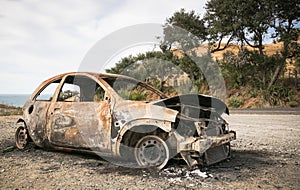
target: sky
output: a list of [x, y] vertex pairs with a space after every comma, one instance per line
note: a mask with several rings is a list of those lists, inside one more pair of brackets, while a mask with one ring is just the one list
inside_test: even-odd
[[0, 94], [31, 94], [38, 85], [43, 81], [55, 75], [67, 72], [77, 71], [86, 53], [100, 40], [114, 32], [126, 27], [138, 24], [153, 23], [164, 24], [167, 18], [172, 16], [173, 13], [183, 8], [188, 11], [194, 10], [198, 15], [203, 16], [206, 0], [202, 1], [196, 0], [153, 0], [149, 1], [133, 0], [89, 0], [85, 1], [77, 0], [54, 0], [50, 1], [26, 0], [0, 0], [0, 63], [1, 67], [0, 74]]

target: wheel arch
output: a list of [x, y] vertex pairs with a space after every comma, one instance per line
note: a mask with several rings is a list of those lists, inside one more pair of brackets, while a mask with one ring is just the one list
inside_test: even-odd
[[155, 135], [159, 136], [164, 139], [166, 139], [171, 131], [171, 122], [169, 121], [165, 121], [149, 119], [143, 119], [139, 120], [136, 120], [127, 124], [121, 129], [117, 140], [116, 147], [117, 154], [121, 156], [121, 152], [120, 150], [122, 146], [126, 146], [131, 147], [135, 145], [138, 141], [141, 138], [146, 135]]
[[19, 118], [16, 123], [16, 124], [23, 123], [24, 123], [24, 124], [27, 129], [27, 126], [25, 120], [26, 119], [20, 118]]

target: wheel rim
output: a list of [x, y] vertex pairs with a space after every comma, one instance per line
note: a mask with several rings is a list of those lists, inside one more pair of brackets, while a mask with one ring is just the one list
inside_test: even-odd
[[167, 145], [160, 137], [154, 136], [146, 136], [141, 139], [138, 142], [135, 149], [135, 156], [136, 160], [141, 167], [157, 167], [158, 169], [162, 169], [167, 163], [169, 159], [169, 150]]
[[22, 149], [24, 149], [28, 142], [27, 130], [23, 127], [19, 127], [16, 132], [16, 144], [17, 148]]

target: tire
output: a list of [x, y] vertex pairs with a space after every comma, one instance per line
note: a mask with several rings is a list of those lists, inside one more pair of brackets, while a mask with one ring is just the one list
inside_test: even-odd
[[146, 168], [151, 167], [155, 167], [160, 170], [161, 169], [165, 167], [168, 162], [170, 155], [169, 149], [165, 141], [159, 137], [154, 135], [148, 135], [143, 137], [136, 143], [136, 144], [134, 153], [136, 162], [138, 163], [140, 167]]
[[16, 131], [15, 135], [16, 147], [19, 149], [24, 149], [28, 143], [29, 139], [28, 133], [27, 129], [23, 126], [19, 126]]

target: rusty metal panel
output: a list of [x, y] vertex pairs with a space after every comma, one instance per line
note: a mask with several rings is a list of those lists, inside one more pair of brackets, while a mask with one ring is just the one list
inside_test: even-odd
[[218, 136], [212, 136], [200, 137], [196, 138], [192, 137], [184, 138], [184, 140], [179, 141], [178, 148], [179, 151], [196, 151], [200, 153], [201, 154], [203, 153], [210, 148], [215, 147], [228, 143], [236, 138], [235, 134], [234, 132], [230, 132], [230, 133]]
[[103, 151], [109, 151], [111, 148], [110, 137], [111, 139], [110, 131], [111, 133], [111, 121], [109, 104], [104, 101], [102, 102], [76, 102], [72, 103], [64, 102], [58, 102], [54, 104], [53, 110], [53, 114], [50, 118], [50, 134], [49, 138], [52, 143], [61, 146], [81, 148], [92, 148], [99, 149]]
[[163, 107], [150, 105], [143, 102], [131, 101], [124, 101], [123, 103], [119, 103], [115, 106], [114, 110], [114, 114], [117, 120], [122, 122], [120, 123], [124, 125], [128, 122], [139, 119], [144, 118], [152, 119], [154, 120], [167, 121], [174, 122], [178, 113], [178, 111], [173, 110], [166, 108]]
[[37, 102], [29, 104], [29, 108], [28, 106], [23, 112], [26, 124], [28, 128], [28, 131], [30, 135], [32, 140], [34, 141], [36, 145], [42, 147], [44, 142], [46, 138], [46, 126], [47, 122], [46, 117], [47, 113], [47, 109], [50, 105], [50, 102], [46, 101], [37, 101]]

